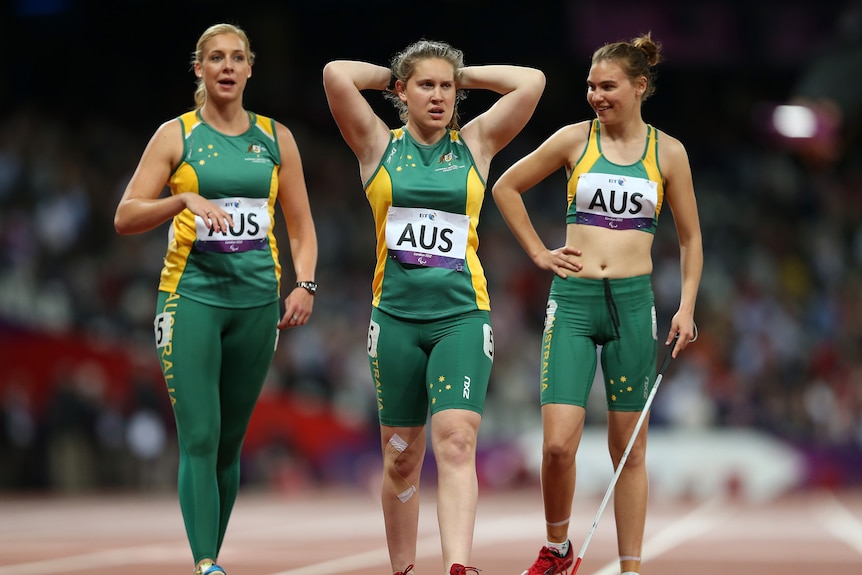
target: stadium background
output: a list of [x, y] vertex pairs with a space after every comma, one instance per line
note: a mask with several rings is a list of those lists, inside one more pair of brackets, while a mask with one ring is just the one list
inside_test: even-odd
[[[319, 76], [325, 62], [340, 57], [386, 63], [393, 53], [419, 37], [445, 40], [464, 50], [467, 63], [515, 63], [544, 69], [548, 86], [530, 125], [494, 160], [489, 181], [560, 126], [590, 117], [584, 89], [590, 54], [598, 45], [650, 31], [664, 46], [666, 61], [658, 68], [658, 92], [644, 106], [645, 119], [682, 140], [689, 150], [702, 221], [706, 261], [696, 317], [701, 337], [668, 372], [654, 406], [650, 455], [654, 489], [675, 495], [698, 495], [719, 490], [766, 498], [791, 490], [862, 485], [862, 311], [859, 300], [862, 259], [862, 200], [858, 163], [846, 161], [828, 171], [812, 170], [758, 132], [753, 116], [762, 104], [787, 101], [808, 65], [851, 22], [851, 4], [807, 1], [580, 1], [395, 3], [375, 1], [165, 3], [137, 0], [103, 3], [70, 0], [10, 1], [1, 6], [3, 70], [0, 96], [0, 492], [92, 493], [108, 489], [148, 492], [175, 490], [173, 423], [152, 347], [153, 298], [166, 240], [162, 231], [119, 239], [112, 226], [114, 208], [143, 148], [158, 124], [191, 107], [194, 82], [189, 63], [196, 39], [207, 25], [225, 20], [246, 28], [258, 60], [244, 100], [248, 108], [279, 119], [293, 130], [302, 154], [320, 242], [319, 293], [310, 325], [284, 334], [244, 451], [244, 485], [286, 491], [325, 485], [358, 486], [374, 480], [378, 464], [374, 395], [364, 354], [373, 254], [373, 224], [352, 157], [329, 115]], [[496, 357], [481, 438], [480, 475], [487, 490], [536, 484], [539, 426], [537, 360], [548, 281], [530, 264], [487, 195], [480, 228], [480, 250], [492, 296]], [[653, 253], [661, 334], [678, 303], [678, 255], [670, 210], [664, 212]], [[603, 491], [611, 474], [603, 446], [603, 406], [599, 396], [590, 410], [578, 488]], [[549, 246], [563, 241], [563, 173], [526, 195], [532, 213]], [[487, 103], [481, 93], [471, 93], [461, 107], [465, 119]], [[394, 126], [398, 119], [388, 104], [371, 94], [371, 101]], [[859, 70], [846, 69], [847, 82], [858, 81]]]

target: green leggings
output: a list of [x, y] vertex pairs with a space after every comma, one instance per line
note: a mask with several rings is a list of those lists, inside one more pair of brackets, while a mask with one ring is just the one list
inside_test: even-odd
[[268, 372], [277, 342], [278, 301], [255, 308], [245, 309], [220, 308], [200, 303], [174, 293], [159, 292], [155, 329], [156, 345], [164, 377], [175, 415], [179, 450], [178, 495], [186, 531], [195, 563], [205, 558], [217, 559], [239, 487], [240, 452], [249, 421]]

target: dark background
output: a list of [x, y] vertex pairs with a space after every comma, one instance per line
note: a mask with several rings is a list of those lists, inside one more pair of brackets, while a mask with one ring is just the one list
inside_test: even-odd
[[667, 60], [660, 70], [659, 95], [645, 112], [651, 121], [692, 140], [700, 129], [730, 121], [742, 128], [752, 101], [784, 98], [799, 70], [834, 32], [842, 3], [801, 1], [616, 2], [543, 0], [534, 2], [440, 1], [426, 7], [382, 1], [257, 2], [248, 6], [232, 2], [159, 2], [122, 0], [108, 3], [69, 0], [13, 1], [7, 4], [5, 44], [6, 76], [2, 91], [5, 106], [31, 105], [74, 122], [92, 116], [121, 115], [123, 126], [144, 131], [190, 105], [194, 79], [189, 64], [196, 39], [207, 25], [224, 20], [246, 28], [259, 59], [246, 95], [248, 106], [291, 122], [309, 122], [314, 129], [333, 130], [320, 85], [320, 70], [330, 59], [351, 58], [387, 63], [393, 53], [418, 37], [445, 40], [465, 51], [467, 63], [513, 63], [543, 68], [549, 77], [547, 92], [528, 130], [540, 137], [561, 124], [588, 116], [584, 95], [585, 79], [592, 51], [604, 42], [628, 39], [648, 30], [663, 43]]
[[[815, 170], [769, 139], [753, 120], [762, 105], [788, 101], [801, 78], [856, 25], [854, 3], [801, 1], [674, 1], [390, 2], [196, 2], [13, 0], [0, 6], [0, 242], [0, 489], [88, 489], [109, 486], [161, 487], [173, 482], [172, 419], [152, 346], [152, 310], [165, 242], [164, 230], [122, 239], [113, 231], [113, 211], [147, 141], [157, 126], [193, 106], [191, 55], [198, 37], [211, 24], [227, 20], [246, 29], [257, 58], [245, 97], [246, 108], [282, 121], [294, 132], [301, 151], [320, 242], [319, 291], [313, 320], [301, 330], [283, 333], [273, 371], [247, 442], [246, 482], [356, 481], [377, 449], [374, 399], [363, 351], [369, 308], [374, 231], [354, 160], [329, 114], [320, 78], [327, 61], [346, 57], [386, 64], [394, 53], [418, 38], [444, 40], [465, 51], [466, 64], [509, 63], [538, 67], [547, 75], [547, 88], [530, 124], [493, 162], [489, 181], [563, 125], [592, 117], [584, 96], [591, 53], [604, 42], [630, 39], [649, 30], [663, 45], [665, 60], [658, 68], [657, 92], [644, 106], [644, 119], [683, 141], [689, 151], [702, 220], [706, 260], [697, 316], [701, 339], [676, 363], [656, 402], [652, 422], [670, 429], [753, 429], [796, 449], [810, 462], [802, 485], [862, 484], [862, 311], [857, 303], [862, 265], [860, 175], [853, 146], [833, 167]], [[506, 227], [488, 193], [480, 227], [480, 252], [490, 283], [497, 350], [482, 438], [487, 447], [505, 446], [539, 425], [535, 378], [548, 278], [536, 271]], [[679, 263], [671, 213], [664, 210], [654, 252], [660, 339], [678, 303]], [[563, 241], [565, 198], [563, 173], [526, 195], [533, 219], [550, 246]], [[467, 121], [493, 100], [475, 91], [462, 103], [461, 118]], [[833, 84], [858, 85], [860, 70], [837, 62]], [[393, 127], [398, 115], [380, 95], [367, 95]], [[589, 412], [591, 425], [604, 422], [602, 402]], [[507, 481], [521, 477], [518, 461], [507, 466]], [[284, 240], [285, 282], [294, 281]]]

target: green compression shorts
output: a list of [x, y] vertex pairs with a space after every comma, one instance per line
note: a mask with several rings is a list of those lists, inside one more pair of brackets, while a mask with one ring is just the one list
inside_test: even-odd
[[617, 279], [554, 278], [550, 290], [543, 333], [540, 377], [542, 405], [556, 403], [586, 406], [597, 368], [597, 347], [601, 346], [601, 359], [608, 409], [616, 411], [639, 411], [643, 409], [655, 378], [657, 346], [657, 330], [653, 291], [649, 275]]
[[493, 338], [489, 311], [479, 310], [438, 320], [422, 321], [400, 319], [373, 307], [368, 332], [368, 350], [370, 367], [377, 395], [379, 423], [389, 426], [420, 426], [426, 423], [430, 406], [430, 414], [453, 408], [469, 410], [482, 414], [493, 360]]

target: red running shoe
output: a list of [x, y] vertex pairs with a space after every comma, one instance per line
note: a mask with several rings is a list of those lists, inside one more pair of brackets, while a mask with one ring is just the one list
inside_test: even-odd
[[522, 575], [566, 575], [573, 562], [573, 552], [571, 544], [566, 556], [560, 556], [552, 550], [545, 546], [541, 549], [538, 557], [532, 566], [527, 570], [523, 571]]
[[456, 563], [451, 566], [450, 571], [450, 575], [466, 575], [467, 571], [471, 571], [478, 574], [480, 570], [478, 568], [466, 566]]

